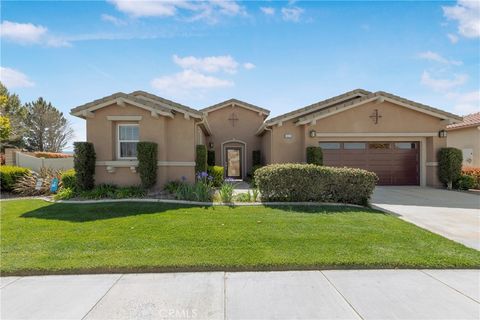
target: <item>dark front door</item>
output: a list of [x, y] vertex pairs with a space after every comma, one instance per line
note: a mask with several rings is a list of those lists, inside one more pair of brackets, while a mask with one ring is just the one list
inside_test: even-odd
[[378, 185], [419, 185], [419, 142], [364, 142], [360, 141], [358, 142], [331, 142], [319, 143], [323, 150], [324, 160], [324, 165], [328, 166], [351, 167], [364, 169], [375, 172], [379, 178]]
[[242, 178], [242, 174], [241, 170], [242, 166], [241, 159], [241, 148], [235, 147], [227, 147], [225, 150], [226, 156], [225, 154], [226, 164], [225, 162], [226, 168], [226, 178], [240, 179]]

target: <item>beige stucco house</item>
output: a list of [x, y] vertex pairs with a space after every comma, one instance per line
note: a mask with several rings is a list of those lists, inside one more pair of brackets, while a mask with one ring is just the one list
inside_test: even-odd
[[215, 152], [215, 165], [224, 166], [226, 176], [239, 179], [245, 179], [252, 166], [252, 151], [260, 149], [263, 164], [295, 162], [306, 162], [306, 146], [319, 146], [323, 149], [325, 165], [358, 167], [376, 172], [384, 185], [439, 185], [436, 172], [437, 150], [448, 145], [444, 133], [448, 125], [460, 122], [462, 118], [450, 113], [384, 92], [373, 92], [357, 89], [270, 119], [268, 110], [236, 99], [231, 99], [203, 109], [197, 110], [145, 92], [117, 93], [72, 109], [71, 114], [85, 119], [87, 123], [87, 141], [94, 143], [97, 155], [96, 182], [123, 185], [139, 184], [140, 180], [137, 172], [136, 145], [137, 141], [152, 141], [158, 143], [158, 185], [184, 177], [193, 182], [195, 174], [195, 146], [202, 143]]
[[447, 138], [447, 145], [450, 147], [454, 147], [462, 150], [463, 158], [463, 166], [469, 166], [480, 167], [480, 112], [472, 114], [463, 117], [463, 121], [458, 123], [447, 126], [448, 135]]

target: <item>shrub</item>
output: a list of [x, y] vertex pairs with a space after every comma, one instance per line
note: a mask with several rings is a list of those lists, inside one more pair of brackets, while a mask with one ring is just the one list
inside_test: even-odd
[[62, 188], [55, 194], [53, 198], [56, 200], [67, 200], [72, 198], [75, 197], [76, 193], [75, 193], [74, 189], [70, 188], [66, 187], [68, 188]]
[[175, 193], [175, 198], [182, 200], [194, 201], [205, 202], [211, 202], [214, 194], [214, 190], [212, 184], [212, 177], [205, 172], [201, 172], [197, 174], [197, 180], [195, 184], [190, 184], [186, 182], [181, 182], [178, 187]]
[[321, 147], [309, 146], [306, 149], [306, 159], [308, 164], [321, 165], [323, 165], [323, 153]]
[[223, 203], [231, 203], [233, 199], [234, 183], [230, 180], [227, 179], [221, 186], [219, 190], [220, 197]]
[[141, 186], [129, 186], [125, 187], [120, 187], [115, 190], [115, 194], [114, 197], [118, 199], [131, 198], [142, 198], [146, 196], [146, 189], [145, 189]]
[[462, 173], [463, 175], [467, 175], [473, 177], [475, 182], [474, 186], [471, 188], [476, 189], [480, 189], [480, 167], [463, 167], [462, 169]]
[[90, 190], [94, 187], [94, 183], [95, 165], [96, 156], [93, 143], [88, 142], [74, 142], [74, 167], [76, 174], [77, 190], [83, 191]]
[[250, 192], [250, 191], [245, 192], [247, 193], [242, 193], [238, 194], [235, 198], [236, 201], [241, 202], [252, 202], [252, 196]]
[[207, 150], [205, 145], [197, 145], [196, 148], [196, 164], [195, 169], [197, 173], [200, 172], [206, 172], [207, 170]]
[[476, 182], [474, 177], [467, 175], [461, 174], [460, 178], [453, 184], [453, 189], [466, 190], [472, 189], [476, 186], [475, 185]]
[[207, 165], [210, 166], [215, 166], [215, 151], [213, 150], [208, 150], [207, 155]]
[[0, 187], [1, 191], [12, 191], [15, 185], [19, 179], [25, 176], [29, 175], [29, 170], [25, 168], [16, 166], [8, 166], [2, 165], [0, 168]]
[[139, 162], [138, 170], [143, 188], [150, 188], [156, 184], [157, 174], [157, 144], [153, 142], [139, 142], [137, 145], [137, 158]]
[[[13, 192], [26, 196], [46, 195], [50, 194], [50, 190], [52, 179], [60, 177], [60, 171], [49, 168], [41, 168], [40, 173], [33, 172], [18, 179], [13, 188]], [[37, 188], [37, 183], [41, 180], [41, 184], [38, 185], [39, 187]]]
[[257, 202], [259, 194], [259, 190], [256, 188], [255, 187], [252, 191], [252, 196], [253, 202]]
[[64, 188], [68, 188], [74, 190], [75, 190], [77, 184], [76, 179], [76, 174], [74, 169], [70, 169], [61, 173], [60, 179], [62, 183], [62, 187]]
[[61, 153], [47, 152], [34, 152], [33, 155], [38, 158], [69, 158], [73, 157], [73, 155]]
[[178, 180], [173, 180], [175, 181], [170, 181], [165, 184], [164, 186], [164, 190], [165, 190], [171, 194], [175, 194], [180, 186], [183, 182]]
[[261, 166], [261, 151], [259, 150], [253, 150], [252, 153], [252, 167], [255, 166]]
[[214, 187], [219, 187], [222, 185], [224, 178], [224, 168], [220, 166], [209, 166], [208, 168], [208, 172], [212, 177], [213, 178], [212, 182]]
[[255, 174], [256, 170], [257, 170], [263, 166], [259, 165], [255, 165], [257, 166], [252, 166], [250, 173], [251, 179], [250, 183], [254, 188], [256, 185], [255, 178]]
[[111, 198], [115, 198], [115, 193], [117, 188], [115, 185], [109, 184], [100, 184], [96, 186], [93, 189], [80, 192], [80, 197], [86, 199], [94, 199]]
[[454, 148], [442, 148], [438, 153], [438, 172], [439, 180], [446, 185], [448, 189], [452, 189], [452, 184], [460, 178], [462, 167], [462, 162], [463, 158], [461, 150]]
[[376, 182], [378, 178], [375, 173], [360, 169], [350, 168], [340, 168], [326, 167], [309, 164], [273, 164], [258, 169], [255, 173], [255, 178], [263, 201], [303, 201], [336, 202], [366, 205], [375, 187]]

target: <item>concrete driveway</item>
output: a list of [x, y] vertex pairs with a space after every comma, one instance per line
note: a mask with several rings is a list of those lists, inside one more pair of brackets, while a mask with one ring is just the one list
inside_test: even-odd
[[1, 308], [1, 319], [476, 319], [480, 318], [479, 288], [480, 270], [338, 270], [334, 271], [251, 272], [228, 273], [218, 272], [143, 274], [75, 275], [0, 278]]
[[397, 214], [404, 220], [415, 224], [450, 239], [461, 243], [469, 247], [480, 250], [480, 196], [474, 194], [423, 187], [405, 186], [399, 187], [377, 187], [372, 198], [372, 207]]

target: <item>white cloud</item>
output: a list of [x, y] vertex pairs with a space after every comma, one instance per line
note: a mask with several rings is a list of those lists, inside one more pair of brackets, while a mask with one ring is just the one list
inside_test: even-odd
[[419, 58], [431, 61], [438, 62], [444, 64], [458, 65], [462, 65], [462, 61], [450, 60], [448, 59], [435, 52], [429, 51], [425, 51], [427, 52], [422, 52], [418, 54]]
[[455, 6], [448, 6], [442, 7], [444, 15], [447, 19], [457, 21], [458, 23], [458, 32], [463, 36], [469, 38], [476, 38], [480, 37], [480, 1], [464, 0], [459, 0]]
[[123, 20], [114, 16], [106, 14], [102, 14], [101, 17], [102, 21], [108, 22], [113, 24], [116, 26], [122, 26], [126, 25], [126, 22]]
[[176, 16], [182, 12], [193, 13], [194, 15], [189, 18], [188, 21], [206, 20], [209, 22], [214, 23], [218, 21], [218, 16], [225, 15], [230, 16], [245, 15], [246, 11], [244, 7], [239, 5], [236, 1], [219, 0], [199, 1], [185, 0], [177, 1], [173, 0], [153, 1], [139, 1], [117, 0], [107, 0], [115, 6], [117, 10], [136, 18], [143, 17], [171, 17]]
[[456, 44], [457, 43], [459, 39], [458, 36], [457, 36], [454, 34], [448, 33], [447, 36], [450, 41], [452, 44]]
[[435, 78], [432, 77], [428, 71], [424, 71], [421, 77], [421, 84], [426, 86], [436, 91], [444, 91], [463, 85], [468, 80], [468, 76], [465, 74], [455, 74], [453, 79], [449, 79]]
[[48, 32], [47, 28], [40, 25], [35, 25], [31, 23], [20, 23], [8, 21], [3, 21], [0, 25], [0, 37], [10, 41], [18, 43], [23, 45], [38, 44], [48, 46], [56, 47], [69, 46], [70, 44], [66, 40], [59, 38], [51, 36]]
[[449, 99], [453, 101], [454, 105], [453, 109], [455, 113], [461, 115], [465, 115], [473, 113], [480, 111], [480, 90], [476, 90], [468, 92], [460, 93], [449, 93], [445, 96]]
[[281, 9], [283, 19], [286, 21], [298, 22], [300, 19], [300, 18], [304, 11], [304, 9], [297, 7], [287, 8], [285, 7]]
[[260, 7], [260, 10], [266, 15], [274, 15], [275, 13], [275, 8], [271, 7]]
[[248, 63], [244, 63], [243, 66], [245, 69], [250, 70], [255, 68], [256, 67], [253, 63], [247, 62]]
[[184, 92], [188, 90], [195, 89], [209, 89], [229, 87], [233, 86], [235, 84], [232, 81], [221, 79], [211, 76], [207, 76], [196, 71], [192, 70], [183, 70], [182, 72], [172, 75], [159, 77], [152, 80], [151, 84], [155, 89], [168, 92]]
[[24, 87], [31, 87], [35, 85], [28, 77], [28, 76], [17, 70], [5, 67], [0, 67], [0, 80], [8, 89]]
[[174, 55], [172, 60], [183, 69], [188, 69], [205, 72], [211, 73], [221, 71], [232, 74], [236, 72], [239, 64], [234, 58], [229, 55], [223, 56], [213, 56], [202, 58], [198, 58], [193, 56], [181, 57]]

